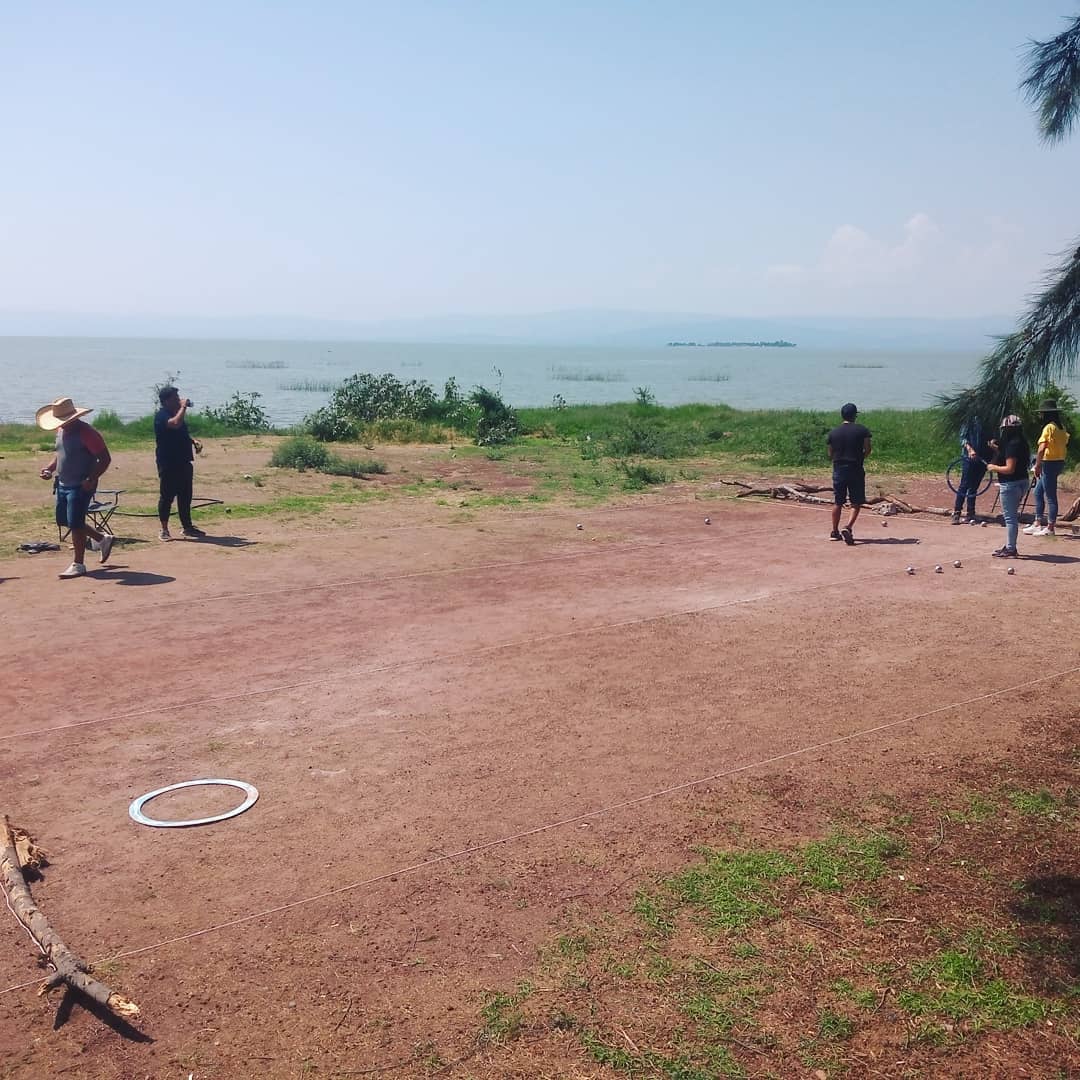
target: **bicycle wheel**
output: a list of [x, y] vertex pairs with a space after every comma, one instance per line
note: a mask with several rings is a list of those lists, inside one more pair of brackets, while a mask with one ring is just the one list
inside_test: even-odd
[[955, 495], [959, 490], [959, 485], [961, 480], [964, 461], [963, 457], [958, 457], [948, 464], [945, 476], [948, 487]]
[[[949, 488], [954, 494], [958, 492], [965, 458], [961, 456], [949, 463], [946, 470], [946, 481]], [[977, 497], [988, 491], [994, 479], [994, 474], [987, 469], [976, 492]]]

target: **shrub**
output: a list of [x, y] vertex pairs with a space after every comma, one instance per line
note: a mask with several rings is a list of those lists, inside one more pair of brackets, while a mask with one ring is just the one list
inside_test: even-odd
[[520, 429], [519, 421], [514, 410], [504, 402], [499, 394], [482, 386], [478, 386], [469, 400], [479, 409], [480, 415], [477, 423], [476, 444], [482, 446], [502, 445], [511, 442], [518, 436]]
[[360, 426], [358, 421], [335, 410], [332, 405], [328, 405], [321, 408], [307, 417], [304, 425], [311, 436], [321, 441], [352, 441], [358, 437]]
[[377, 376], [367, 373], [350, 375], [333, 393], [329, 408], [355, 421], [369, 422], [382, 418], [417, 418], [428, 414], [438, 400], [430, 384], [422, 380], [401, 381], [391, 374]]
[[279, 468], [293, 468], [301, 472], [310, 470], [336, 476], [359, 478], [372, 474], [384, 474], [387, 470], [384, 464], [375, 460], [359, 460], [340, 457], [309, 435], [300, 435], [287, 439], [274, 449], [270, 465]]
[[668, 478], [664, 472], [652, 466], [640, 463], [620, 462], [619, 467], [625, 478], [624, 485], [627, 489], [636, 490], [646, 487], [666, 483]]
[[680, 456], [686, 448], [685, 441], [675, 432], [655, 423], [645, 423], [635, 420], [630, 420], [611, 434], [607, 441], [606, 452], [612, 457], [631, 457], [636, 456], [656, 458], [671, 458]]
[[318, 471], [335, 476], [345, 476], [358, 479], [370, 474], [384, 474], [388, 471], [386, 465], [374, 459], [362, 460], [343, 458], [331, 453], [328, 464]]
[[269, 431], [271, 426], [266, 410], [257, 402], [262, 395], [257, 392], [242, 393], [238, 391], [220, 408], [209, 407], [203, 410], [203, 416], [212, 422], [220, 425], [231, 431], [239, 433], [249, 433]]
[[437, 397], [432, 385], [423, 380], [402, 381], [392, 374], [375, 375], [363, 373], [352, 375], [335, 389], [328, 404], [307, 417], [305, 427], [314, 437], [323, 441], [354, 440], [382, 423], [411, 421], [420, 424], [425, 421], [461, 427], [471, 426], [478, 414], [473, 402], [463, 396], [455, 379], [450, 377], [445, 384], [442, 398]]
[[270, 463], [272, 467], [283, 468], [293, 468], [302, 472], [307, 470], [324, 471], [331, 461], [330, 450], [310, 436], [300, 435], [286, 440], [277, 446], [272, 455]]

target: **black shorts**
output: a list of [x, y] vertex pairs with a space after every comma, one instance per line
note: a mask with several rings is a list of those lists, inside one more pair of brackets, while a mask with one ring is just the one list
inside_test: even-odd
[[848, 463], [833, 463], [833, 483], [834, 501], [836, 505], [841, 506], [849, 499], [852, 506], [862, 506], [865, 502], [865, 474], [864, 467], [860, 464]]

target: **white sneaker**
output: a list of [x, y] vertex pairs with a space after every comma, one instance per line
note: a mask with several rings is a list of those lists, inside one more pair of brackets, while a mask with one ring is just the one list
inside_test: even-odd
[[106, 563], [109, 559], [115, 538], [113, 535], [105, 533], [100, 544], [100, 560], [102, 564]]
[[1034, 535], [1038, 535], [1038, 531], [1041, 526], [1036, 522], [1034, 522], [1022, 530], [1023, 534], [1031, 536]]
[[1050, 531], [1048, 526], [1039, 526], [1029, 535], [1039, 537], [1048, 535]]
[[68, 579], [86, 575], [86, 566], [82, 563], [73, 562], [66, 570], [59, 574], [60, 579]]
[[171, 541], [172, 538], [171, 535], [167, 529], [162, 529], [159, 535], [159, 540], [165, 542]]

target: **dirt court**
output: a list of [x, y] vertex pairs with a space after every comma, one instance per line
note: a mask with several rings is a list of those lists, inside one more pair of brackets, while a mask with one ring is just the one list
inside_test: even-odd
[[[0, 560], [3, 683], [0, 692], [0, 808], [47, 849], [52, 862], [33, 894], [62, 936], [144, 1009], [135, 1031], [116, 1031], [78, 1006], [55, 1031], [56, 1001], [36, 998], [33, 986], [0, 994], [1, 1077], [267, 1077], [428, 1074], [409, 1063], [417, 1046], [437, 1045], [447, 1061], [473, 1038], [481, 993], [527, 975], [539, 947], [573, 910], [620, 907], [641, 878], [686, 863], [707, 814], [741, 822], [760, 812], [764, 784], [773, 828], [805, 836], [846, 800], [883, 790], [898, 798], [977, 751], [1009, 754], [1034, 716], [1049, 711], [1076, 719], [1080, 696], [1075, 599], [1080, 578], [1080, 537], [1026, 542], [1014, 575], [988, 556], [1003, 532], [919, 517], [861, 518], [857, 547], [828, 542], [825, 510], [738, 500], [701, 486], [629, 498], [605, 508], [486, 509], [456, 521], [422, 503], [392, 500], [341, 509], [330, 524], [215, 518], [209, 541], [118, 545], [108, 568], [73, 582], [56, 580], [67, 552]], [[240, 818], [197, 829], [147, 829], [128, 819], [128, 802], [146, 791], [199, 776], [242, 779], [258, 786], [260, 801]], [[538, 1066], [485, 1050], [442, 1076], [616, 1076], [565, 1044]], [[8, 913], [0, 921], [0, 991], [37, 978], [33, 946]], [[234, 792], [204, 789], [159, 799], [147, 809], [167, 818], [203, 815], [235, 805]]]

